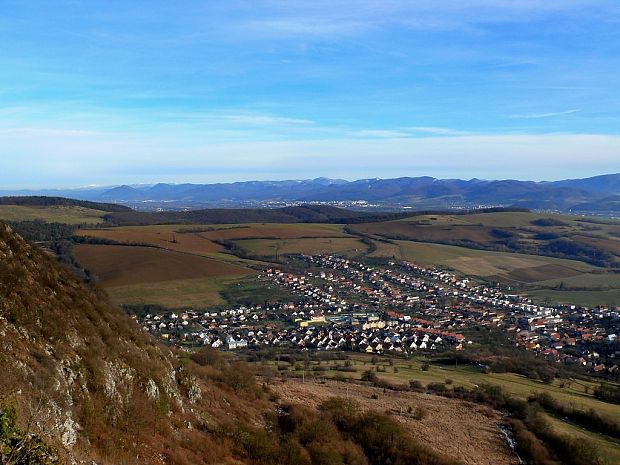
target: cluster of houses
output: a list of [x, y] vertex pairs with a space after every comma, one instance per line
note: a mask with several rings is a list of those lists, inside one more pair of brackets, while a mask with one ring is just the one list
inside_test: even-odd
[[427, 268], [409, 262], [389, 263], [390, 269], [375, 270], [343, 258], [327, 256], [304, 257], [309, 262], [334, 270], [340, 270], [350, 277], [357, 277], [383, 289], [390, 289], [386, 283], [397, 284], [400, 291], [390, 294], [400, 301], [400, 308], [412, 310], [415, 315], [432, 321], [435, 327], [453, 330], [470, 327], [498, 326], [513, 335], [516, 345], [568, 364], [578, 364], [594, 372], [617, 373], [620, 356], [620, 341], [617, 336], [620, 328], [620, 315], [617, 309], [604, 307], [550, 306], [536, 305], [531, 299], [477, 283], [467, 278], [461, 278], [442, 270]]
[[[167, 342], [180, 344], [207, 345], [213, 348], [231, 350], [264, 346], [287, 346], [301, 349], [330, 350], [349, 350], [380, 354], [389, 352], [402, 353], [410, 353], [420, 350], [435, 350], [445, 347], [453, 347], [459, 350], [463, 348], [464, 336], [435, 329], [427, 321], [403, 320], [403, 315], [392, 312], [381, 317], [373, 314], [333, 313], [327, 316], [322, 315], [320, 322], [311, 325], [301, 324], [292, 324], [287, 327], [280, 327], [269, 318], [267, 313], [258, 313], [256, 308], [241, 307], [227, 311], [199, 313], [191, 311], [158, 315], [148, 315], [139, 322], [145, 330], [157, 334]], [[292, 319], [299, 321], [291, 314]]]
[[620, 357], [620, 343], [617, 337], [620, 318], [617, 309], [565, 306], [541, 306], [524, 297], [437, 269], [423, 267], [410, 262], [390, 262], [387, 267], [374, 266], [348, 259], [329, 255], [302, 255], [296, 258], [306, 263], [304, 274], [289, 273], [276, 268], [267, 268], [259, 277], [268, 285], [282, 286], [295, 296], [295, 301], [200, 312], [192, 311], [147, 316], [139, 322], [146, 330], [157, 334], [171, 343], [201, 344], [229, 350], [270, 345], [286, 345], [306, 349], [329, 350], [353, 350], [375, 353], [433, 350], [448, 347], [461, 350], [471, 343], [460, 333], [468, 329], [494, 326], [503, 329], [513, 336], [516, 345], [568, 364], [578, 364], [596, 372], [617, 370], [616, 357]]

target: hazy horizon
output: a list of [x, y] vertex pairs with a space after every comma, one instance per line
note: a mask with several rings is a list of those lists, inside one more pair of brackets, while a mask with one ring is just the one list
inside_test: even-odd
[[443, 178], [425, 174], [421, 174], [412, 176], [376, 177], [348, 178], [327, 176], [290, 178], [239, 179], [225, 180], [213, 182], [167, 181], [155, 180], [150, 182], [128, 183], [95, 184], [73, 185], [46, 185], [30, 187], [28, 186], [24, 187], [6, 188], [0, 185], [0, 192], [38, 191], [104, 189], [124, 186], [137, 187], [135, 188], [154, 186], [158, 184], [180, 185], [187, 184], [194, 184], [198, 185], [207, 184], [225, 184], [249, 182], [274, 182], [297, 181], [307, 181], [319, 179], [340, 180], [350, 182], [372, 179], [388, 180], [402, 178], [410, 178], [431, 177], [440, 180], [463, 180], [468, 181], [476, 179], [482, 181], [508, 181], [541, 182], [552, 182], [573, 179], [581, 179], [593, 177], [620, 175], [620, 172], [616, 173], [599, 173], [592, 176], [588, 176], [569, 178], [540, 179], [498, 178], [483, 178], [479, 177], [467, 178], [449, 177]]

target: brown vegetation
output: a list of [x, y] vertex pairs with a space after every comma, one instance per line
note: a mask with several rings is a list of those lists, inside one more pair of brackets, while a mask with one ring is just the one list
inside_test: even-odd
[[77, 236], [103, 238], [121, 243], [138, 244], [146, 244], [165, 249], [202, 254], [223, 252], [224, 248], [209, 239], [202, 233], [176, 233], [174, 228], [167, 227], [155, 228], [143, 227], [145, 228], [132, 227], [130, 228], [86, 229], [81, 229], [76, 232]]
[[106, 303], [95, 290], [87, 288], [62, 267], [4, 227], [0, 227], [0, 332], [3, 337], [3, 348], [0, 354], [0, 407], [13, 404], [19, 414], [19, 427], [26, 431], [29, 424], [37, 427], [32, 431], [54, 447], [62, 459], [91, 459], [104, 464], [135, 463], [135, 459], [144, 464], [167, 463], [173, 464], [234, 463], [236, 448], [219, 435], [218, 425], [231, 416], [241, 424], [259, 422], [265, 405], [256, 395], [231, 387], [228, 376], [254, 379], [237, 367], [208, 376], [201, 372], [202, 368], [190, 360], [180, 360], [134, 326], [125, 314]]
[[148, 247], [103, 245], [76, 245], [75, 253], [80, 263], [97, 274], [101, 280], [102, 284], [109, 287], [140, 283], [226, 276], [243, 276], [253, 273], [249, 269], [220, 261], [188, 254]]
[[[283, 383], [278, 383], [273, 389], [279, 393], [283, 401], [311, 406], [317, 406], [334, 396], [354, 399], [363, 411], [373, 410], [390, 412], [394, 419], [406, 425], [419, 441], [429, 446], [434, 450], [468, 463], [485, 464], [516, 464], [517, 460], [504, 444], [496, 425], [501, 419], [499, 413], [491, 409], [477, 407], [469, 403], [447, 399], [428, 394], [400, 391], [385, 391], [381, 388], [333, 381], [322, 383], [290, 379]], [[411, 414], [406, 410], [409, 405], [413, 408]], [[419, 408], [423, 408], [426, 413], [420, 414]], [[378, 399], [371, 399], [374, 394]]]

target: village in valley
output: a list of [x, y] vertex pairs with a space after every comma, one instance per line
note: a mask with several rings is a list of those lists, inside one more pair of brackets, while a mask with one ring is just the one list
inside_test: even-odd
[[154, 312], [134, 317], [141, 327], [169, 344], [188, 349], [205, 346], [229, 351], [265, 347], [286, 347], [297, 350], [348, 351], [376, 354], [408, 356], [418, 353], [438, 353], [448, 351], [465, 351], [476, 342], [476, 334], [483, 330], [498, 329], [508, 336], [511, 343], [558, 363], [582, 368], [593, 373], [617, 375], [617, 339], [620, 323], [618, 308], [541, 305], [524, 296], [511, 292], [510, 288], [489, 285], [439, 269], [425, 267], [406, 261], [389, 261], [382, 265], [365, 263], [330, 255], [301, 255], [289, 258], [294, 262], [296, 273], [275, 267], [265, 268], [257, 278], [263, 286], [285, 290], [296, 299], [208, 309], [192, 309]]

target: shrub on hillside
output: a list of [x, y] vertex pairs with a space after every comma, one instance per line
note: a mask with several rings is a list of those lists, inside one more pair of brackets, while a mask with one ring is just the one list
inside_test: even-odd
[[14, 409], [10, 408], [0, 408], [0, 464], [5, 465], [55, 465], [59, 463], [58, 459], [50, 447], [49, 447], [37, 436], [30, 431], [23, 431], [17, 427], [17, 415]]

